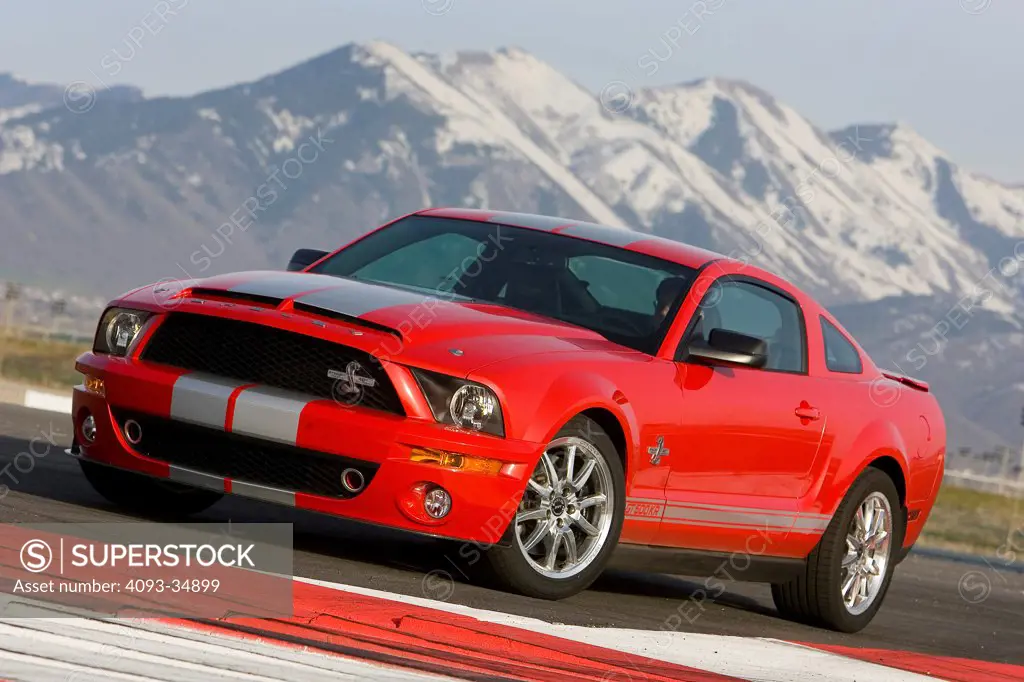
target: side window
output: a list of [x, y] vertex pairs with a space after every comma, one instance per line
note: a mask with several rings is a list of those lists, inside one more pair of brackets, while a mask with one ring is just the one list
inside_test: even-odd
[[806, 372], [805, 334], [802, 315], [799, 307], [795, 302], [764, 287], [745, 281], [726, 280], [716, 281], [709, 289], [697, 310], [698, 320], [689, 338], [699, 337], [707, 341], [712, 329], [719, 328], [763, 339], [768, 342], [768, 359], [765, 369], [769, 370], [791, 372]]
[[826, 366], [829, 371], [841, 373], [859, 374], [863, 373], [863, 365], [859, 354], [856, 348], [843, 334], [839, 329], [825, 318], [821, 317], [821, 322], [826, 362]]

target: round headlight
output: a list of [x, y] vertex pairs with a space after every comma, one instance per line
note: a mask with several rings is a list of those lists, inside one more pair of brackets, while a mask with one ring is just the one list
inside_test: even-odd
[[105, 333], [105, 338], [109, 351], [116, 355], [124, 355], [141, 330], [143, 323], [143, 319], [139, 314], [131, 312], [119, 312], [108, 323]]
[[478, 430], [482, 430], [487, 421], [493, 416], [497, 408], [497, 400], [493, 393], [483, 386], [471, 385], [463, 385], [453, 394], [449, 404], [450, 415], [455, 423], [461, 426]]

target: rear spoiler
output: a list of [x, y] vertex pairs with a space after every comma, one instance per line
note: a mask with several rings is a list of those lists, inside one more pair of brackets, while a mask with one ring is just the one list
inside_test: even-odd
[[882, 370], [882, 374], [887, 378], [907, 386], [923, 392], [930, 392], [930, 385], [925, 381], [913, 378], [902, 374], [887, 370]]

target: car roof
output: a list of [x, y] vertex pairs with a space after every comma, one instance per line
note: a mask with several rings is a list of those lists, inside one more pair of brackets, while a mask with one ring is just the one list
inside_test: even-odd
[[462, 208], [434, 208], [418, 211], [418, 215], [433, 216], [487, 223], [495, 223], [543, 231], [597, 242], [623, 249], [652, 256], [693, 268], [699, 268], [715, 260], [731, 260], [721, 254], [647, 233], [619, 227], [615, 227], [571, 219], [522, 213]]

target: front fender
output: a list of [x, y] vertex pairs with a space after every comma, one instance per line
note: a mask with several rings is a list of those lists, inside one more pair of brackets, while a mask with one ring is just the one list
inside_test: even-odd
[[[640, 428], [635, 406], [611, 378], [568, 361], [558, 368], [559, 363], [551, 361], [541, 364], [521, 363], [492, 365], [482, 372], [475, 372], [469, 377], [491, 386], [498, 394], [506, 414], [506, 428], [508, 437], [536, 443], [548, 443], [567, 422], [580, 413], [592, 409], [603, 409], [613, 415], [623, 430], [629, 455], [634, 449]], [[559, 371], [550, 371], [557, 367]]]
[[634, 408], [624, 394], [608, 378], [582, 371], [572, 371], [560, 375], [549, 384], [537, 403], [535, 411], [528, 423], [525, 439], [548, 443], [565, 424], [578, 414], [591, 409], [603, 409], [615, 416], [624, 432], [630, 454], [634, 447], [635, 436], [639, 431], [638, 423]]

